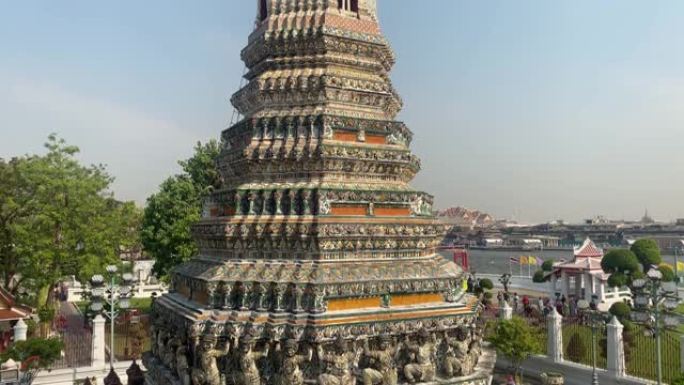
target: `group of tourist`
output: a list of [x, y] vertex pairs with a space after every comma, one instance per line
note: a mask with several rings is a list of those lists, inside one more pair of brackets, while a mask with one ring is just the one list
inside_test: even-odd
[[496, 297], [500, 308], [505, 301], [513, 308], [513, 313], [527, 317], [535, 317], [533, 318], [546, 317], [554, 308], [562, 317], [578, 318], [580, 316], [577, 298], [572, 297], [568, 298], [564, 294], [555, 300], [547, 297], [531, 297], [527, 295], [520, 295], [516, 292], [499, 291]]

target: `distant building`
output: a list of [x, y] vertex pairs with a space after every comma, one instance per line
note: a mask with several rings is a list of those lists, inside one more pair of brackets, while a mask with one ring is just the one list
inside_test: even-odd
[[654, 224], [655, 222], [655, 220], [649, 216], [648, 210], [646, 209], [644, 215], [639, 222], [642, 224], [648, 225], [649, 224]]
[[559, 248], [560, 246], [560, 241], [561, 239], [559, 237], [553, 236], [538, 235], [533, 238], [540, 240], [540, 243], [541, 241], [543, 247], [547, 249]]
[[507, 239], [508, 246], [519, 247], [528, 250], [537, 250], [542, 248], [543, 244], [541, 240], [536, 238], [514, 238], [516, 237]]
[[488, 238], [484, 239], [484, 246], [490, 248], [500, 247], [504, 246], [504, 240], [500, 238]]
[[458, 206], [460, 207], [453, 207], [439, 212], [438, 215], [439, 219], [443, 222], [457, 226], [469, 228], [482, 227], [487, 227], [492, 225], [495, 223], [495, 219], [489, 214], [476, 210], [466, 208]]

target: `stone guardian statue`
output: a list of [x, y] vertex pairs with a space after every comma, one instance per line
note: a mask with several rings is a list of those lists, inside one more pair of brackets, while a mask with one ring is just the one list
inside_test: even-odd
[[436, 355], [436, 343], [433, 336], [426, 329], [421, 329], [418, 338], [418, 344], [412, 344], [407, 335], [405, 343], [406, 350], [410, 352], [413, 357], [413, 362], [404, 366], [404, 375], [409, 383], [424, 382], [430, 382], [435, 378], [436, 367], [434, 359]]
[[228, 354], [230, 347], [230, 343], [226, 342], [225, 348], [221, 350], [215, 349], [216, 343], [215, 337], [209, 336], [204, 336], [196, 354], [198, 362], [198, 367], [194, 368], [191, 375], [193, 385], [221, 385], [221, 377], [217, 361], [220, 358]]
[[276, 385], [303, 385], [304, 381], [304, 375], [300, 368], [300, 364], [311, 361], [313, 353], [310, 348], [308, 355], [298, 355], [298, 344], [296, 340], [292, 339], [287, 339], [284, 344], [284, 348], [280, 358], [280, 366], [276, 378]]
[[362, 376], [364, 385], [396, 385], [398, 379], [397, 370], [395, 366], [395, 359], [397, 355], [397, 351], [396, 347], [392, 347], [392, 340], [390, 336], [385, 335], [381, 336], [378, 350], [370, 350], [367, 339], [364, 343], [364, 355], [371, 359], [370, 367], [363, 369]]
[[324, 365], [323, 373], [318, 378], [319, 385], [356, 385], [356, 379], [352, 372], [352, 368], [357, 355], [349, 351], [347, 342], [341, 336], [335, 341], [334, 352], [328, 353], [325, 352], [322, 345], [319, 345], [317, 351], [319, 361]]

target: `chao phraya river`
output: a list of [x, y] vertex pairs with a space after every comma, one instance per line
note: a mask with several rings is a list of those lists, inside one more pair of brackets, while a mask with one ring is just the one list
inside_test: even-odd
[[[557, 261], [563, 260], [570, 261], [573, 257], [573, 250], [540, 250], [526, 251], [518, 250], [514, 251], [510, 250], [474, 249], [468, 249], [471, 272], [489, 274], [497, 274], [512, 273], [514, 275], [520, 275], [527, 276], [534, 273], [537, 267], [524, 265], [522, 267], [514, 263], [510, 265], [509, 261], [512, 256], [519, 260], [521, 256], [533, 256], [544, 261], [550, 259]], [[673, 265], [675, 256], [663, 256], [663, 261]], [[453, 251], [442, 251], [442, 255], [449, 259], [453, 258]], [[684, 263], [684, 257], [679, 255], [678, 260]], [[684, 271], [680, 271], [679, 274], [684, 274]]]

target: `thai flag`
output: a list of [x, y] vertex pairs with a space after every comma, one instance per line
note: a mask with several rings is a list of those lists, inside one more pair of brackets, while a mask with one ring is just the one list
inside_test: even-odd
[[509, 262], [510, 263], [519, 263], [519, 259], [514, 257], [510, 257]]

